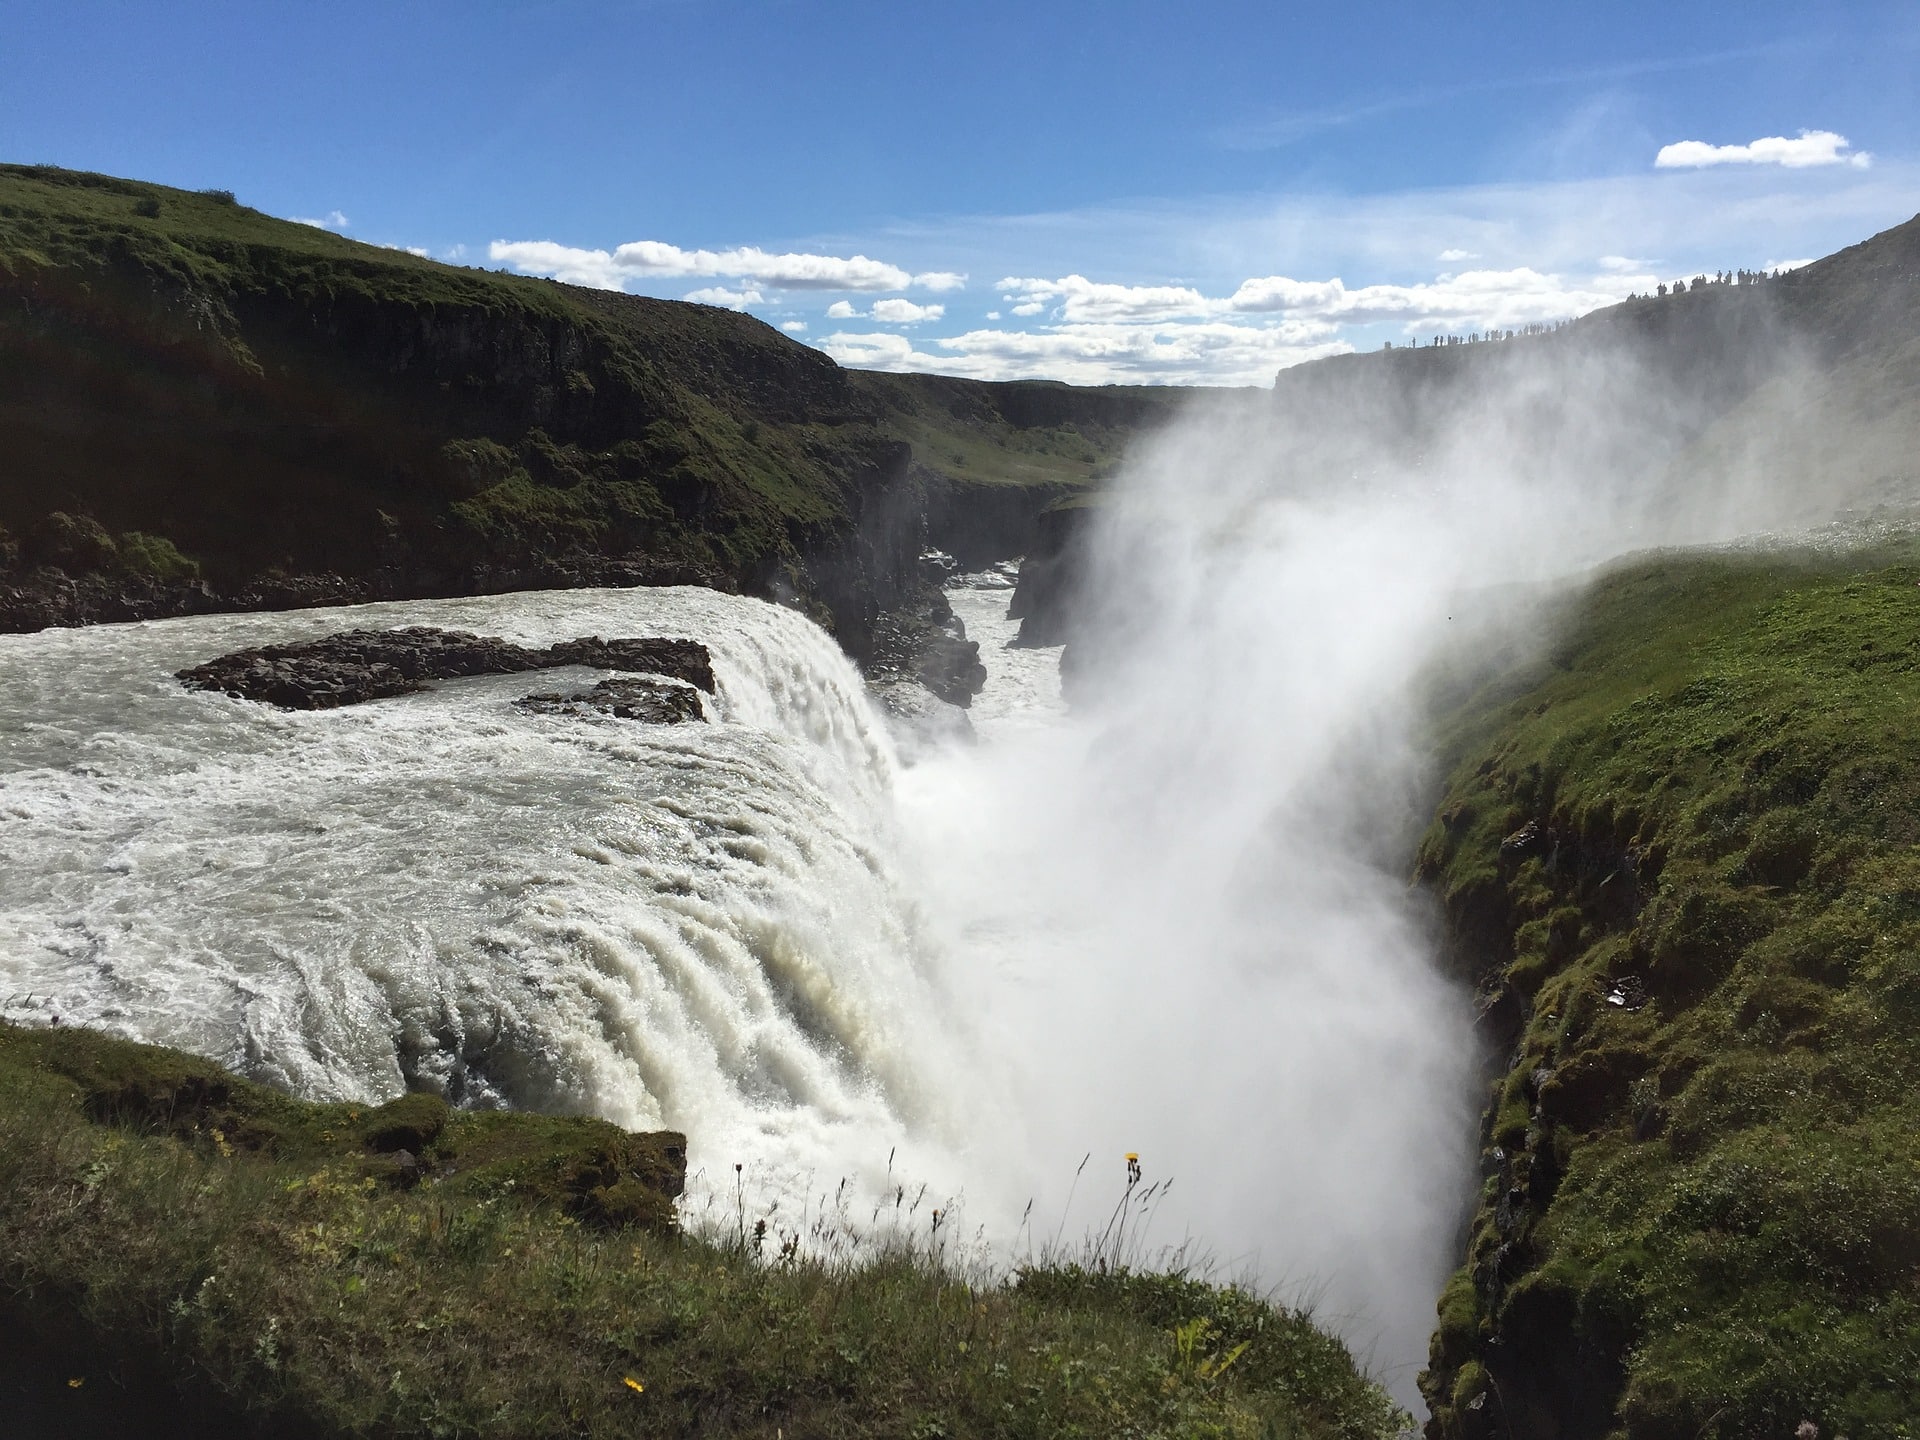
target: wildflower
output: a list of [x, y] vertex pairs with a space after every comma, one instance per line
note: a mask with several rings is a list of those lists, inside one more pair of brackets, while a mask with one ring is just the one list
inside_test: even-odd
[[1126, 1162], [1128, 1183], [1130, 1187], [1139, 1183], [1142, 1178], [1142, 1172], [1137, 1152], [1128, 1152], [1125, 1157]]
[[623, 1377], [623, 1384], [637, 1394], [644, 1393], [644, 1385], [639, 1380], [629, 1375]]

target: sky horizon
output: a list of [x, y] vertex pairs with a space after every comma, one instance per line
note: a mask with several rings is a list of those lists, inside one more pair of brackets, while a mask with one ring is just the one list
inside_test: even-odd
[[1795, 265], [1861, 240], [1920, 211], [1920, 13], [1910, 4], [1745, 7], [1614, 5], [1603, 14], [1366, 4], [1326, 7], [1058, 3], [1040, 12], [999, 2], [920, 10], [845, 0], [539, 0], [535, 3], [148, 6], [80, 0], [53, 11], [3, 0], [11, 43], [0, 55], [0, 157], [231, 191], [258, 209], [450, 261], [743, 309], [851, 366], [1092, 383], [1268, 384], [1281, 367], [1320, 355], [1569, 318], [1684, 275]]

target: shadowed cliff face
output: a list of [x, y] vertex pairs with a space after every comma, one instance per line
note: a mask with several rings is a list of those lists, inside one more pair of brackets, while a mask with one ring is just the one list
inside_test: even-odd
[[[262, 215], [223, 197], [41, 167], [0, 166], [0, 506], [0, 630], [237, 608], [614, 583], [698, 583], [786, 599], [828, 624], [853, 655], [867, 657], [879, 616], [926, 600], [916, 564], [929, 525], [981, 564], [1021, 552], [1040, 508], [1112, 464], [1134, 431], [1171, 413], [1174, 394], [851, 374], [751, 317], [728, 311], [450, 267]], [[71, 544], [76, 521], [93, 537]]]
[[[14, 167], [0, 172], [0, 427], [11, 461], [0, 483], [0, 525], [10, 531], [7, 628], [291, 600], [456, 593], [559, 584], [686, 580], [789, 596], [829, 620], [857, 650], [876, 610], [898, 601], [919, 545], [904, 445], [884, 433], [833, 362], [742, 315], [436, 266], [260, 216], [223, 200], [93, 177]], [[162, 538], [183, 564], [159, 574], [128, 536]], [[106, 541], [76, 548], [54, 514], [88, 520]]]

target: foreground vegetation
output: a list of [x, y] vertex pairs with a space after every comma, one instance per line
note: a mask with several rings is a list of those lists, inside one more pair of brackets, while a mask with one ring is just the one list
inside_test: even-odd
[[1549, 658], [1482, 689], [1452, 715], [1452, 780], [1420, 856], [1421, 875], [1443, 898], [1455, 961], [1475, 979], [1502, 1054], [1485, 1136], [1484, 1185], [1465, 1264], [1444, 1295], [1427, 1386], [1434, 1437], [1618, 1435], [1673, 1440], [1795, 1435], [1900, 1437], [1920, 1430], [1920, 825], [1920, 547], [1895, 544], [1852, 556], [1658, 557], [1602, 576], [1580, 603]]
[[1042, 1266], [1003, 1282], [971, 1283], [930, 1260], [928, 1240], [867, 1241], [867, 1258], [828, 1264], [740, 1227], [735, 1244], [679, 1236], [660, 1197], [678, 1187], [677, 1136], [633, 1137], [601, 1122], [454, 1112], [421, 1095], [375, 1110], [304, 1104], [241, 1082], [201, 1060], [70, 1030], [0, 1029], [0, 1316], [14, 1335], [12, 1400], [47, 1433], [235, 1433], [476, 1436], [671, 1435], [798, 1437], [1122, 1436], [1387, 1437], [1404, 1418], [1306, 1316], [1181, 1276]]

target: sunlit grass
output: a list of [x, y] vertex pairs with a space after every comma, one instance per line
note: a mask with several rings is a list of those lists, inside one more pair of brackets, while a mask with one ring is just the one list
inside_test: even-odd
[[906, 1191], [896, 1217], [863, 1213], [844, 1186], [792, 1220], [747, 1207], [693, 1234], [610, 1227], [541, 1194], [538, 1150], [498, 1136], [521, 1123], [551, 1143], [550, 1119], [496, 1115], [456, 1142], [476, 1169], [403, 1187], [359, 1139], [385, 1116], [273, 1098], [256, 1124], [251, 1086], [219, 1102], [231, 1128], [214, 1135], [185, 1105], [157, 1109], [144, 1102], [211, 1066], [90, 1036], [4, 1027], [0, 1038], [0, 1283], [50, 1330], [95, 1337], [57, 1383], [156, 1359], [180, 1386], [267, 1429], [298, 1422], [328, 1434], [883, 1436], [1391, 1436], [1404, 1420], [1333, 1337], [1247, 1291], [1116, 1264], [1117, 1226], [1090, 1267], [1043, 1259], [1009, 1274], [975, 1262]]
[[1451, 715], [1454, 773], [1421, 853], [1421, 873], [1445, 901], [1454, 960], [1479, 986], [1503, 1053], [1485, 1134], [1485, 1189], [1464, 1267], [1444, 1296], [1428, 1388], [1438, 1436], [1482, 1436], [1536, 1405], [1640, 1437], [1790, 1436], [1805, 1421], [1825, 1435], [1909, 1436], [1920, 1414], [1920, 908], [1920, 560], [1911, 541], [1889, 540], [1872, 553], [1656, 557], [1599, 578], [1541, 665], [1497, 681]]

